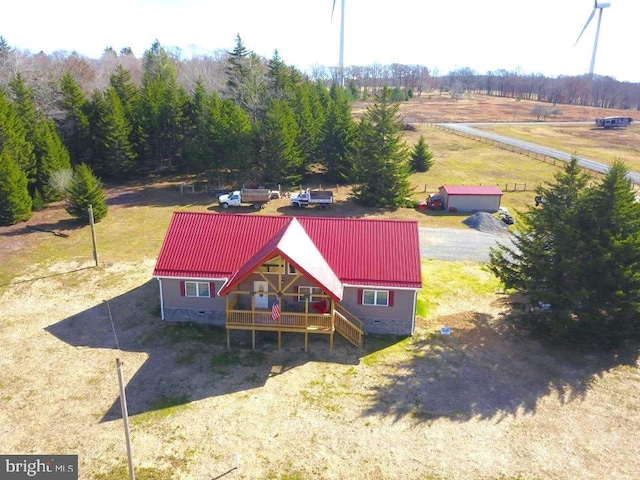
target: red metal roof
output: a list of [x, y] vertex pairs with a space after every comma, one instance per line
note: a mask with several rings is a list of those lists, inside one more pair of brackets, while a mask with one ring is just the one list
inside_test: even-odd
[[343, 288], [342, 284], [304, 229], [296, 219], [292, 217], [291, 222], [235, 273], [220, 291], [220, 295], [225, 295], [260, 266], [269, 260], [277, 256], [283, 257], [305, 276], [315, 280], [318, 286], [338, 301], [342, 301]]
[[[239, 273], [241, 269], [262, 251], [274, 251], [279, 244], [284, 245], [285, 229], [293, 222], [294, 217], [182, 212], [175, 212], [171, 221], [154, 272], [154, 276], [192, 278], [230, 278]], [[417, 222], [409, 221], [302, 217], [297, 220], [337, 278], [342, 284], [421, 288], [420, 256]], [[309, 267], [313, 252], [307, 249], [305, 253], [291, 246], [301, 234], [297, 232], [289, 237], [287, 246], [281, 252], [302, 270], [308, 270], [309, 275], [321, 275], [321, 266]], [[309, 255], [309, 259], [304, 260], [304, 255]], [[323, 281], [330, 281], [328, 276]]]
[[502, 196], [503, 194], [502, 190], [496, 186], [458, 186], [444, 185], [439, 188], [443, 189], [449, 195], [475, 195]]

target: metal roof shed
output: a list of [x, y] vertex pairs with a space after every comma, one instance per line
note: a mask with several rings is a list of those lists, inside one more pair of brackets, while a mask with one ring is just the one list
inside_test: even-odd
[[498, 211], [503, 193], [499, 187], [495, 186], [460, 186], [442, 185], [439, 190], [443, 200], [445, 210], [451, 210], [463, 212], [473, 212], [482, 211], [492, 213]]

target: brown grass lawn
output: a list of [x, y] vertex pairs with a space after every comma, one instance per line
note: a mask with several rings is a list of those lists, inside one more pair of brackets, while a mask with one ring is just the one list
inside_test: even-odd
[[[559, 109], [561, 113], [553, 117], [549, 117], [547, 121], [595, 121], [595, 117], [623, 115], [633, 117], [636, 112], [630, 112], [626, 110], [608, 109], [567, 105], [553, 105], [546, 103], [508, 98], [471, 94], [462, 95], [460, 99], [454, 101], [448, 93], [441, 95], [436, 92], [431, 92], [420, 97], [414, 97], [408, 102], [401, 103], [400, 112], [408, 123], [478, 122], [532, 122], [538, 120], [532, 113], [533, 106], [540, 105]], [[354, 110], [358, 114], [366, 107], [363, 102], [356, 104]]]
[[[258, 350], [251, 351], [249, 338], [235, 331], [231, 350], [226, 350], [223, 330], [163, 324], [158, 317], [158, 290], [150, 275], [173, 210], [217, 211], [210, 196], [178, 193], [178, 182], [155, 179], [146, 184], [110, 189], [110, 214], [97, 225], [100, 268], [92, 268], [90, 231], [71, 222], [60, 204], [39, 212], [26, 224], [58, 232], [64, 235], [28, 230], [25, 224], [0, 228], [0, 452], [79, 454], [81, 479], [112, 480], [126, 478], [126, 453], [120, 416], [115, 358], [124, 360], [135, 463], [139, 479], [501, 479], [633, 479], [640, 470], [640, 413], [637, 350], [611, 353], [593, 351], [573, 352], [543, 344], [514, 329], [519, 313], [510, 311], [496, 279], [478, 263], [424, 261], [418, 332], [413, 338], [366, 336], [364, 352], [338, 340], [334, 354], [329, 352], [327, 339], [313, 338], [306, 354], [301, 336], [284, 335], [284, 349], [278, 352], [276, 338], [266, 333], [258, 334]], [[430, 173], [412, 177], [417, 189], [432, 191], [442, 183], [543, 182], [556, 170], [551, 166], [424, 126], [408, 138], [409, 143], [424, 132], [438, 162]], [[332, 211], [302, 210], [295, 214], [418, 219], [421, 225], [459, 225], [463, 217], [438, 217], [407, 209], [391, 212], [364, 209], [347, 200], [348, 190], [341, 187]], [[528, 205], [533, 192], [507, 193], [504, 202], [512, 208]], [[286, 215], [294, 212], [284, 199], [272, 202], [260, 214]], [[105, 300], [109, 301], [120, 349], [116, 344]], [[452, 336], [439, 335], [441, 326], [452, 326]]]
[[487, 127], [482, 127], [483, 130], [489, 130], [500, 134], [543, 145], [610, 165], [617, 159], [623, 160], [631, 171], [640, 171], [640, 125], [633, 125], [624, 129], [613, 129], [609, 130], [597, 129], [592, 126], [578, 125], [553, 126], [542, 124], [538, 125], [503, 125]]

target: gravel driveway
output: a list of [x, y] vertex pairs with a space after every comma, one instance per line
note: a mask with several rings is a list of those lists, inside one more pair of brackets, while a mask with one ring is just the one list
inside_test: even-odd
[[461, 229], [419, 227], [419, 239], [422, 258], [452, 261], [465, 261], [488, 262], [490, 248], [499, 243], [513, 247], [511, 237], [507, 235], [497, 235], [478, 231], [471, 228], [467, 230]]

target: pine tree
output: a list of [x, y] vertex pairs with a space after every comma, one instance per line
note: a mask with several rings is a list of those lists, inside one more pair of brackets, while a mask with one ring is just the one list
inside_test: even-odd
[[259, 177], [267, 181], [283, 181], [293, 185], [299, 184], [302, 178], [303, 158], [298, 142], [300, 130], [291, 107], [285, 101], [274, 101], [268, 110], [260, 129], [262, 171], [258, 172]]
[[264, 117], [270, 99], [267, 94], [269, 79], [269, 67], [257, 54], [248, 50], [243, 43], [241, 37], [237, 34], [236, 41], [236, 46], [233, 51], [229, 53], [228, 63], [226, 72], [227, 76], [227, 96], [231, 98], [240, 106], [249, 113], [252, 123], [256, 123]]
[[633, 185], [627, 177], [628, 170], [622, 161], [616, 161], [599, 185], [589, 190], [579, 215], [580, 229], [586, 233], [577, 252], [582, 253], [580, 275], [583, 286], [582, 300], [576, 312], [580, 322], [576, 327], [576, 335], [601, 344], [617, 343], [625, 339], [640, 339], [640, 203], [636, 202]]
[[50, 181], [52, 174], [59, 171], [71, 168], [70, 157], [68, 151], [64, 145], [54, 121], [46, 119], [36, 125], [34, 135], [34, 150], [36, 157], [36, 164], [34, 181], [36, 195], [40, 195], [44, 202], [61, 199], [60, 193], [52, 187]]
[[27, 188], [27, 179], [25, 174], [21, 168], [10, 155], [8, 149], [0, 150], [0, 225], [4, 226], [14, 224], [18, 222], [28, 220], [31, 215], [32, 201]]
[[35, 168], [35, 156], [33, 152], [33, 144], [28, 141], [26, 128], [20, 117], [15, 105], [8, 101], [0, 88], [0, 151], [7, 151], [9, 156], [14, 160], [25, 174], [31, 171]]
[[68, 213], [82, 222], [88, 224], [89, 220], [88, 207], [92, 205], [94, 217], [94, 221], [98, 222], [107, 215], [108, 209], [106, 198], [106, 193], [100, 181], [94, 175], [90, 167], [85, 164], [81, 164], [75, 168], [69, 189], [66, 210]]
[[185, 161], [188, 169], [192, 172], [200, 172], [212, 167], [212, 157], [210, 121], [209, 98], [205, 89], [202, 79], [198, 79], [192, 96], [189, 101], [188, 112], [186, 116], [187, 132], [185, 143]]
[[581, 264], [583, 260], [581, 252], [588, 232], [580, 227], [580, 215], [583, 208], [589, 178], [579, 167], [574, 156], [562, 172], [555, 175], [555, 182], [539, 188], [536, 193], [543, 199], [543, 204], [524, 213], [521, 218], [521, 229], [515, 233], [514, 248], [500, 246], [491, 250], [489, 269], [503, 281], [505, 287], [529, 292], [533, 304], [540, 302], [553, 305], [548, 315], [536, 317], [536, 326], [555, 336], [564, 336], [573, 323], [573, 314], [584, 299], [583, 276]]
[[63, 141], [69, 152], [71, 161], [73, 165], [77, 165], [88, 160], [89, 152], [89, 134], [88, 101], [86, 96], [69, 71], [63, 75], [60, 84], [61, 95], [60, 108], [64, 113], [64, 117], [61, 122], [60, 127], [63, 137]]
[[431, 153], [423, 135], [421, 135], [418, 141], [415, 145], [411, 155], [410, 167], [412, 172], [427, 172], [433, 165], [433, 153]]
[[184, 134], [186, 126], [184, 116], [189, 98], [183, 87], [179, 85], [177, 77], [178, 73], [175, 62], [156, 40], [151, 49], [144, 54], [144, 70], [142, 82], [140, 112], [140, 122], [141, 136], [140, 151], [138, 155], [138, 172], [147, 173], [160, 167], [163, 160], [170, 159], [172, 163], [179, 166], [182, 160], [184, 144]]
[[93, 154], [91, 163], [96, 174], [104, 178], [126, 178], [134, 169], [136, 156], [130, 141], [132, 128], [129, 123], [119, 97], [112, 86], [103, 94], [96, 92], [92, 100], [92, 135]]
[[39, 202], [52, 200], [56, 198], [55, 192], [49, 187], [49, 176], [55, 171], [71, 167], [69, 153], [63, 145], [53, 121], [47, 118], [37, 109], [32, 90], [28, 87], [19, 73], [10, 84], [14, 99], [14, 103], [25, 126], [26, 138], [33, 146], [35, 160], [31, 166], [25, 170], [29, 181], [32, 198], [39, 199]]
[[407, 163], [409, 151], [402, 138], [402, 124], [398, 118], [399, 105], [391, 101], [391, 90], [385, 86], [376, 96], [374, 104], [367, 108], [361, 119], [359, 127], [359, 135], [354, 167], [357, 183], [353, 189], [355, 199], [363, 205], [390, 208], [397, 208], [404, 205], [410, 193], [410, 189], [408, 179], [409, 171]]
[[318, 160], [324, 166], [327, 177], [331, 180], [338, 182], [346, 182], [352, 179], [353, 169], [353, 158], [357, 133], [357, 126], [353, 118], [350, 105], [344, 90], [333, 84], [328, 99], [325, 99], [326, 105], [326, 116], [321, 129], [318, 150]]

